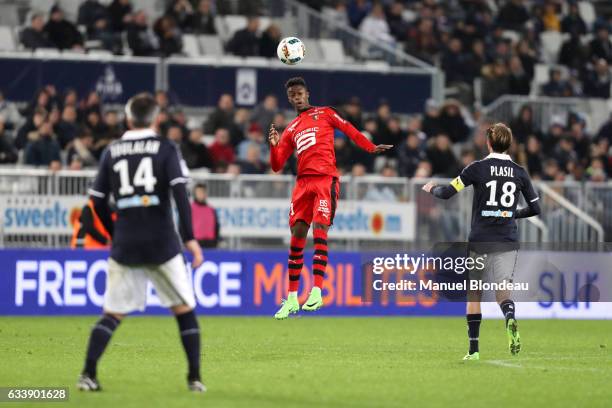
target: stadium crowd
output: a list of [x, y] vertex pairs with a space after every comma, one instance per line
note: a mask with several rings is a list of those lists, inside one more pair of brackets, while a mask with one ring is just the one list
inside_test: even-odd
[[[338, 107], [343, 116], [366, 134], [376, 144], [393, 144], [394, 149], [377, 158], [359, 150], [341, 133], [336, 133], [335, 144], [338, 166], [342, 174], [360, 175], [374, 173], [386, 176], [419, 177], [453, 177], [467, 164], [486, 155], [486, 130], [490, 123], [474, 117], [457, 100], [448, 100], [441, 105], [432, 100], [428, 101], [422, 115], [396, 117], [384, 100], [373, 114], [363, 113], [358, 98], [353, 98]], [[103, 105], [97, 92], [82, 96], [70, 89], [60, 92], [50, 85], [40, 90], [30, 103], [21, 110], [0, 95], [0, 162], [48, 167], [55, 170], [63, 168], [79, 169], [96, 165], [104, 148], [112, 141], [120, 137], [125, 128], [123, 113]], [[272, 123], [281, 132], [294, 115], [281, 111], [276, 96], [268, 95], [252, 110], [236, 107], [230, 94], [221, 95], [216, 107], [203, 122], [194, 124], [178, 106], [174, 106], [165, 92], [157, 91], [156, 98], [161, 110], [157, 120], [159, 133], [179, 144], [187, 166], [192, 169], [206, 169], [216, 173], [245, 174], [269, 174], [269, 150], [266, 133]], [[532, 177], [547, 180], [582, 180], [605, 181], [612, 172], [612, 158], [609, 153], [612, 139], [612, 115], [596, 134], [587, 134], [585, 121], [580, 114], [570, 114], [567, 120], [553, 120], [549, 129], [542, 131], [535, 126], [532, 109], [527, 104], [510, 124], [515, 137], [512, 153], [516, 160], [527, 167]], [[296, 171], [294, 160], [287, 171]]]
[[[550, 67], [547, 82], [539, 86], [538, 93], [548, 96], [584, 96], [602, 98], [610, 98], [612, 53], [610, 21], [600, 18], [590, 25], [582, 18], [576, 1], [548, 0], [529, 1], [525, 0], [492, 1], [482, 0], [446, 2], [434, 0], [409, 1], [405, 0], [301, 0], [307, 5], [319, 11], [328, 19], [355, 28], [368, 37], [403, 48], [410, 54], [441, 67], [446, 74], [447, 85], [456, 86], [462, 101], [471, 102], [474, 79], [482, 79], [482, 102], [488, 104], [502, 94], [526, 95], [530, 93], [536, 65], [549, 51], [542, 39], [541, 33], [564, 33], [566, 37], [545, 63], [559, 63]], [[96, 0], [87, 0], [80, 5], [76, 22], [67, 21], [60, 6], [51, 8], [47, 21], [43, 13], [31, 13], [29, 26], [22, 31], [20, 38], [24, 48], [55, 47], [61, 49], [82, 49], [86, 40], [117, 54], [124, 52], [123, 41], [125, 37], [132, 54], [138, 56], [168, 56], [182, 53], [182, 33], [216, 34], [215, 15], [236, 13], [251, 16], [244, 28], [235, 32], [225, 45], [227, 52], [235, 55], [273, 57], [282, 34], [279, 26], [272, 24], [262, 32], [257, 16], [270, 11], [270, 0], [167, 0], [164, 13], [151, 23], [145, 11], [135, 9], [130, 0], [114, 0], [107, 6]], [[77, 24], [86, 27], [84, 36], [77, 28]]]

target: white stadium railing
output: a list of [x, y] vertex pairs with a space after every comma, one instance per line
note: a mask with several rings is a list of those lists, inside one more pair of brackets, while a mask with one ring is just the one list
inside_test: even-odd
[[[377, 176], [366, 176], [358, 178], [342, 177], [340, 211], [350, 207], [356, 215], [367, 215], [361, 222], [372, 223], [376, 213], [384, 217], [392, 212], [392, 216], [400, 217], [403, 224], [410, 224], [409, 230], [396, 230], [395, 235], [376, 232], [368, 233], [370, 226], [374, 232], [376, 227], [368, 225], [359, 233], [331, 233], [330, 237], [338, 247], [348, 249], [409, 247], [418, 243], [448, 242], [465, 240], [470, 226], [472, 192], [469, 190], [447, 201], [437, 200], [421, 190], [427, 179], [390, 178]], [[5, 212], [10, 208], [46, 208], [52, 205], [50, 199], [59, 202], [69, 211], [85, 204], [87, 190], [95, 176], [96, 170], [50, 172], [44, 169], [20, 168], [0, 168], [0, 210], [3, 222], [0, 226], [0, 244], [5, 247], [64, 247], [70, 245], [70, 226], [64, 225], [64, 230], [56, 226], [32, 228], [17, 225], [16, 215]], [[520, 237], [523, 242], [573, 243], [578, 242], [591, 243], [602, 242], [612, 236], [612, 183], [560, 183], [537, 182], [536, 187], [540, 193], [543, 212], [540, 217], [520, 221]], [[227, 217], [243, 217], [246, 210], [267, 211], [277, 217], [269, 223], [285, 222], [292, 190], [295, 182], [294, 177], [289, 175], [241, 175], [213, 174], [195, 171], [191, 175], [191, 186], [201, 182], [207, 185], [211, 202], [219, 209], [227, 209]], [[286, 227], [268, 225], [263, 217], [259, 228], [248, 229], [222, 228], [223, 245], [232, 248], [283, 246], [289, 234]], [[53, 216], [52, 212], [36, 217]], [[63, 213], [67, 218], [73, 214]]]

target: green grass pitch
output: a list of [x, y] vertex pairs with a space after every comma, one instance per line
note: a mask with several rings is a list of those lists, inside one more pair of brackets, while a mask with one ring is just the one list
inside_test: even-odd
[[[75, 390], [74, 385], [81, 366], [89, 330], [97, 317], [0, 317], [0, 386], [70, 386], [70, 401], [51, 406], [100, 407], [309, 407], [513, 407], [610, 407], [612, 399], [612, 321], [521, 320], [520, 326], [524, 347], [519, 357], [512, 357], [507, 350], [503, 320], [485, 320], [481, 329], [481, 362], [461, 362], [467, 346], [464, 318], [318, 318], [308, 316], [279, 322], [269, 318], [201, 318], [203, 333], [203, 377], [210, 391], [202, 396], [187, 392], [185, 381], [186, 364], [174, 320], [170, 317], [131, 317], [121, 324], [99, 366], [99, 376], [104, 392], [84, 393]], [[29, 404], [1, 403], [3, 407], [23, 407]]]

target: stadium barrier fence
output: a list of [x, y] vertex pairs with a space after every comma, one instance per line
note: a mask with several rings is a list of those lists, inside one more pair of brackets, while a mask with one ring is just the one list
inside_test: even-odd
[[[330, 233], [330, 239], [335, 247], [347, 250], [405, 248], [420, 242], [450, 242], [464, 240], [469, 230], [471, 211], [471, 189], [447, 201], [436, 200], [420, 189], [429, 180], [366, 176], [361, 178], [341, 177], [341, 197], [334, 226]], [[2, 214], [0, 241], [3, 247], [65, 248], [69, 245], [73, 224], [86, 200], [88, 188], [95, 176], [96, 170], [69, 171], [64, 170], [53, 173], [45, 169], [1, 167], [0, 172], [0, 210]], [[192, 185], [199, 182], [207, 183], [211, 205], [216, 207], [221, 227], [222, 247], [234, 249], [259, 248], [277, 248], [286, 246], [288, 236], [287, 213], [295, 177], [288, 175], [246, 175], [234, 176], [196, 171], [192, 173]], [[551, 242], [561, 244], [580, 242], [601, 242], [609, 239], [612, 234], [612, 183], [560, 183], [537, 182], [536, 186], [541, 193], [542, 216], [519, 221], [522, 242]]]

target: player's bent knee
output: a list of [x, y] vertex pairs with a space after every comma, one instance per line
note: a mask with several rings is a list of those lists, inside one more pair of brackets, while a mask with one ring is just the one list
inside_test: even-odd
[[107, 311], [103, 311], [103, 314], [106, 315], [110, 316], [119, 321], [120, 321], [126, 317], [126, 315], [124, 314], [111, 312]]
[[174, 315], [180, 315], [192, 311], [194, 308], [190, 306], [185, 304], [183, 304], [179, 305], [173, 306], [170, 308]]

